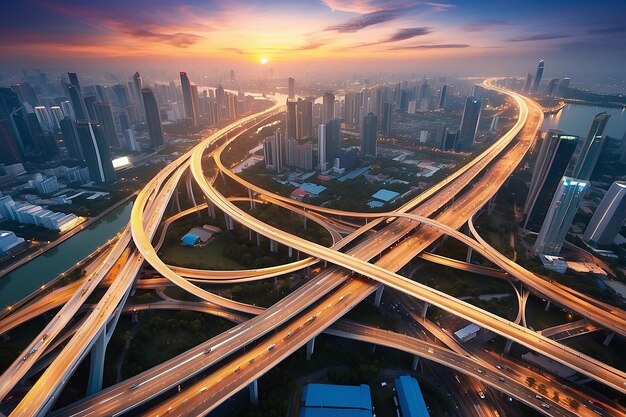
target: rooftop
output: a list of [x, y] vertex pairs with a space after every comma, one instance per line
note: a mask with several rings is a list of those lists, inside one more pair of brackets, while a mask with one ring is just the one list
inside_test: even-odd
[[339, 417], [372, 417], [372, 406], [370, 390], [368, 385], [352, 386], [321, 384], [310, 384], [305, 386], [302, 395], [302, 406], [300, 417], [316, 417], [320, 416]]
[[387, 203], [392, 201], [396, 199], [400, 194], [396, 192], [385, 189], [381, 189], [371, 196], [372, 198], [380, 200]]
[[417, 380], [409, 375], [404, 375], [397, 378], [395, 382], [399, 402], [402, 414], [403, 417], [429, 417], [429, 413], [427, 408]]

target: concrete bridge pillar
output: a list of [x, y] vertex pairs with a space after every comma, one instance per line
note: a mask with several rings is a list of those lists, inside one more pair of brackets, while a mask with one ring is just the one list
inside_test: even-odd
[[290, 245], [288, 248], [288, 256], [291, 258], [293, 255], [293, 249]]
[[422, 306], [421, 313], [421, 318], [425, 318], [426, 316], [429, 305], [429, 303], [425, 302], [424, 301]]
[[270, 252], [276, 253], [277, 251], [278, 253], [278, 242], [277, 242], [274, 240], [270, 239]]
[[255, 407], [259, 405], [258, 388], [258, 380], [254, 380], [249, 386], [250, 396], [250, 400], [251, 404]]
[[507, 339], [506, 342], [504, 349], [504, 353], [509, 355], [513, 342], [511, 339]]
[[550, 309], [551, 305], [551, 301], [549, 299], [546, 304], [546, 306], [544, 310], [544, 311], [548, 312]]
[[612, 333], [608, 334], [603, 343], [604, 346], [609, 346], [609, 345], [613, 339], [615, 335], [615, 332], [610, 332]]
[[256, 237], [257, 245], [259, 248], [261, 244], [261, 235], [257, 232], [257, 233]]
[[131, 323], [136, 324], [139, 322], [138, 315], [138, 313], [137, 312], [133, 312], [131, 315]]
[[384, 285], [380, 285], [376, 291], [374, 301], [375, 307], [380, 307], [380, 305], [384, 290]]
[[313, 338], [309, 340], [306, 345], [306, 359], [309, 360], [311, 359], [313, 352], [314, 354], [315, 338]]
[[472, 257], [473, 251], [472, 247], [468, 247], [466, 258], [466, 262], [469, 263], [471, 263], [471, 259]]
[[249, 233], [249, 240], [251, 241], [253, 240], [252, 229], [248, 229]]
[[103, 375], [106, 346], [106, 330], [103, 328], [100, 333], [91, 349], [90, 360], [90, 371], [87, 389], [87, 396], [91, 395], [98, 392], [102, 389]]
[[[307, 227], [307, 217], [304, 213], [303, 216], [303, 221], [304, 229], [308, 228]], [[303, 212], [306, 212], [306, 210], [307, 209], [303, 208]]]
[[494, 195], [489, 201], [487, 205], [487, 213], [490, 217], [491, 216], [495, 207], [495, 199], [496, 195]]
[[252, 189], [248, 189], [248, 196], [250, 200], [250, 208], [253, 209], [256, 207], [254, 199], [255, 195], [255, 194]]
[[414, 371], [416, 371], [419, 363], [420, 357], [416, 355], [415, 354], [412, 361], [412, 365], [411, 369]]
[[224, 217], [226, 229], [228, 230], [232, 230], [234, 229], [234, 225], [232, 219], [228, 214], [224, 213]]

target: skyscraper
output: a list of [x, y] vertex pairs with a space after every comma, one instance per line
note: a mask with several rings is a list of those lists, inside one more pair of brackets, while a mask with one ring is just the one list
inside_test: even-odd
[[610, 117], [609, 113], [603, 112], [596, 115], [593, 120], [587, 136], [584, 142], [580, 144], [576, 152], [572, 161], [573, 168], [571, 172], [571, 177], [587, 180], [590, 178], [601, 152], [605, 138], [602, 136], [607, 123]]
[[103, 103], [97, 102], [93, 104], [93, 106], [96, 117], [96, 121], [102, 126], [105, 137], [110, 147], [119, 148], [120, 144], [118, 136], [115, 122], [112, 110], [110, 103]]
[[473, 146], [478, 127], [480, 116], [482, 109], [482, 100], [471, 96], [466, 99], [464, 110], [459, 129], [455, 150], [466, 151], [471, 151]]
[[74, 122], [69, 116], [60, 121], [60, 126], [64, 143], [70, 157], [79, 161], [83, 161], [85, 160], [81, 145], [76, 128]]
[[533, 79], [532, 74], [528, 73], [524, 87], [522, 91], [523, 92], [529, 93], [531, 89], [532, 81]]
[[334, 106], [335, 98], [334, 94], [329, 92], [325, 92], [323, 96], [322, 119], [322, 123], [325, 123], [331, 119], [335, 116], [334, 111]]
[[361, 123], [359, 135], [360, 136], [361, 156], [370, 156], [377, 157], [377, 134], [378, 118], [376, 114], [369, 112], [363, 119]]
[[295, 82], [294, 78], [290, 77], [288, 79], [288, 99], [295, 99]]
[[281, 130], [277, 129], [273, 135], [266, 138], [263, 143], [264, 158], [266, 169], [275, 171], [276, 172], [280, 172], [283, 168], [285, 158], [284, 153], [285, 149], [283, 136]]
[[387, 136], [390, 136], [392, 131], [392, 117], [393, 107], [391, 103], [385, 102], [382, 107], [383, 111], [381, 127], [381, 133]]
[[83, 100], [81, 91], [75, 86], [71, 84], [64, 84], [66, 91], [68, 97], [72, 105], [74, 117], [78, 120], [89, 120], [89, 115], [85, 103]]
[[164, 141], [159, 108], [153, 90], [150, 88], [142, 88], [142, 95], [144, 106], [146, 113], [146, 122], [148, 130], [148, 134], [153, 148], [157, 148], [164, 145]]
[[139, 72], [135, 72], [133, 76], [133, 80], [132, 84], [133, 90], [133, 96], [135, 100], [138, 115], [141, 120], [144, 120], [145, 110], [143, 106], [142, 96], [141, 95], [141, 91], [143, 87], [143, 83], [142, 78]]
[[584, 233], [584, 239], [596, 245], [610, 245], [615, 239], [626, 219], [626, 182], [622, 181], [616, 181], [611, 186], [601, 201], [593, 215], [589, 224]]
[[560, 80], [558, 78], [554, 78], [550, 80], [548, 88], [548, 96], [554, 96], [558, 94], [558, 89]]
[[532, 94], [536, 94], [541, 82], [542, 77], [544, 69], [544, 62], [545, 61], [541, 60], [538, 65], [536, 72], [535, 78], [532, 89]]
[[584, 195], [585, 190], [588, 185], [587, 181], [582, 181], [569, 177], [562, 177], [558, 185], [557, 190], [552, 199], [533, 248], [535, 254], [540, 254], [557, 256], [560, 252], [567, 233], [571, 225], [580, 203]]
[[443, 84], [441, 88], [439, 98], [438, 107], [439, 109], [443, 109], [445, 107], [447, 95], [447, 85]]
[[341, 153], [341, 120], [338, 118], [332, 118], [319, 126], [318, 135], [318, 153], [320, 170], [325, 170], [333, 165], [335, 158], [339, 157]]
[[311, 138], [313, 135], [313, 106], [314, 98], [308, 96], [305, 100], [298, 99], [297, 106], [297, 125], [296, 130], [298, 139]]
[[68, 72], [68, 77], [70, 84], [74, 86], [80, 91], [81, 91], [81, 87], [77, 76], [77, 73], [73, 72]]
[[18, 96], [10, 87], [0, 87], [0, 119], [6, 120], [8, 125], [12, 132], [12, 137], [16, 143], [22, 156], [24, 157], [30, 154], [38, 153], [39, 149], [36, 145], [28, 128], [24, 115], [24, 110], [22, 105], [19, 100]]
[[196, 100], [194, 100], [190, 82], [186, 72], [181, 71], [180, 74], [181, 84], [183, 95], [183, 100], [186, 118], [190, 120], [194, 126], [198, 126], [198, 120], [197, 109], [195, 108], [195, 104]]
[[550, 202], [576, 148], [578, 140], [578, 136], [565, 135], [557, 130], [549, 130], [542, 142], [534, 168], [528, 195], [524, 208], [525, 219], [524, 228], [535, 232], [539, 230], [548, 210]]
[[14, 164], [20, 162], [22, 159], [20, 149], [8, 119], [4, 118], [0, 115], [0, 149], [3, 149], [0, 153], [0, 163], [9, 164]]
[[293, 138], [293, 139], [297, 138], [297, 101], [292, 99], [287, 99], [286, 106], [287, 106], [286, 119], [286, 138], [289, 139]]
[[562, 96], [568, 91], [571, 80], [570, 78], [563, 78], [560, 83], [558, 89], [558, 94]]
[[103, 130], [100, 124], [90, 121], [79, 121], [75, 124], [81, 146], [90, 175], [91, 180], [97, 183], [112, 183], [116, 181], [116, 175], [112, 163], [109, 147], [104, 136]]

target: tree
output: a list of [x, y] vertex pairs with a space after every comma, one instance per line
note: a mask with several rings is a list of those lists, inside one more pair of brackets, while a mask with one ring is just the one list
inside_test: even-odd
[[527, 377], [526, 378], [526, 383], [527, 383], [529, 387], [533, 388], [534, 387], [536, 383], [536, 379], [534, 377], [530, 376], [529, 376]]
[[576, 399], [570, 398], [569, 399], [569, 403], [570, 407], [574, 410], [578, 410], [580, 406], [580, 404]]
[[546, 385], [542, 384], [541, 383], [538, 387], [538, 389], [542, 394], [547, 395], [548, 391]]

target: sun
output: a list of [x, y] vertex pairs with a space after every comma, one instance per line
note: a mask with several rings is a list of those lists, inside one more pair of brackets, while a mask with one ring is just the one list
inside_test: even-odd
[[268, 63], [269, 61], [270, 60], [266, 57], [261, 57], [260, 59], [260, 63], [264, 65]]

